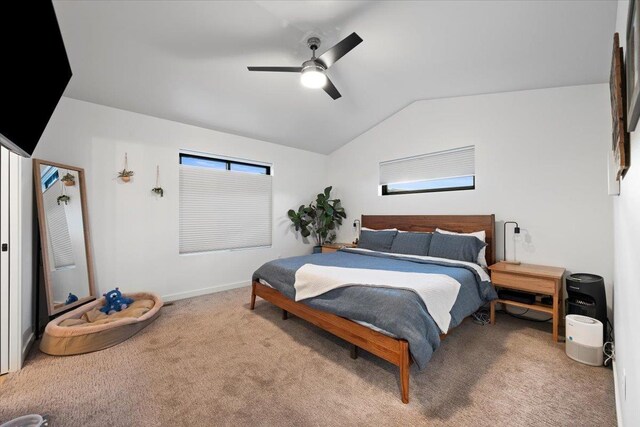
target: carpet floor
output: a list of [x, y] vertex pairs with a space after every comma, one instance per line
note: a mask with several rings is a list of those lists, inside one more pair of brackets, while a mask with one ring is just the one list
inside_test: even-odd
[[281, 319], [281, 310], [258, 298], [255, 311], [248, 310], [249, 287], [179, 301], [162, 309], [158, 320], [126, 342], [103, 351], [72, 357], [50, 357], [33, 349], [22, 371], [8, 375], [0, 388], [0, 422], [28, 413], [49, 414], [53, 426], [270, 425], [316, 425], [543, 426], [614, 426], [616, 421], [612, 372], [605, 368], [595, 368], [573, 362], [564, 353], [564, 345], [551, 343], [550, 327], [499, 315], [496, 326], [481, 326], [467, 320], [442, 343], [424, 372], [412, 365], [409, 405], [401, 404], [397, 368], [363, 351], [357, 361], [349, 358], [348, 344], [298, 318]]

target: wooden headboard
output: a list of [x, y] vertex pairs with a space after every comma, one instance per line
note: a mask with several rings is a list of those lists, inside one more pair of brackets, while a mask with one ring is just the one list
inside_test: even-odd
[[486, 258], [488, 265], [495, 263], [495, 215], [489, 215], [362, 215], [361, 222], [362, 227], [376, 229], [397, 228], [398, 230], [420, 232], [433, 232], [437, 227], [445, 230], [464, 233], [474, 232], [484, 230], [486, 234], [486, 241], [487, 245], [486, 254]]

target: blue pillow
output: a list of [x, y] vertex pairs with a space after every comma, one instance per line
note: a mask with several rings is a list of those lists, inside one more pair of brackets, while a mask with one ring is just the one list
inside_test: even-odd
[[479, 251], [488, 244], [474, 236], [452, 235], [435, 232], [432, 237], [429, 249], [429, 256], [476, 263]]
[[394, 253], [400, 254], [417, 255], [424, 256], [428, 255], [429, 248], [432, 237], [432, 233], [408, 232], [399, 232], [393, 241], [390, 251]]
[[361, 230], [358, 248], [362, 248], [376, 251], [389, 252], [395, 237], [398, 233], [397, 230], [384, 230], [380, 231], [368, 230]]

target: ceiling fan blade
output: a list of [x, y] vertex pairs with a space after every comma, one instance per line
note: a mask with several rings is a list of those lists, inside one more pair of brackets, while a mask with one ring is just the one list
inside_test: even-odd
[[317, 58], [326, 68], [330, 67], [341, 58], [363, 41], [358, 35], [354, 32], [332, 47]]
[[331, 96], [333, 100], [335, 100], [341, 97], [341, 95], [337, 89], [333, 84], [329, 78], [327, 76], [327, 81], [324, 87], [323, 88], [325, 92]]
[[300, 72], [302, 71], [302, 67], [298, 66], [299, 67], [286, 67], [264, 66], [265, 67], [258, 66], [249, 66], [247, 67], [249, 71], [255, 71], [278, 72]]

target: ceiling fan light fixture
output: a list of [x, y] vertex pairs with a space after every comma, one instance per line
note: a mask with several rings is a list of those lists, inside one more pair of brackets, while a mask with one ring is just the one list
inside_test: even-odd
[[301, 82], [303, 86], [310, 88], [320, 88], [324, 87], [327, 82], [327, 78], [324, 69], [313, 61], [309, 61], [303, 64], [303, 69], [301, 73]]

